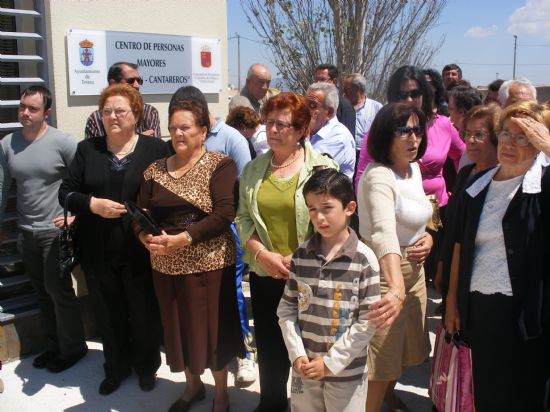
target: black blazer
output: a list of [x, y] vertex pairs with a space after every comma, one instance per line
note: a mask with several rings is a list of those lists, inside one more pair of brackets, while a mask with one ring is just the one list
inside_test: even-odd
[[[341, 94], [339, 97], [339, 104], [337, 108], [336, 115], [338, 120], [348, 128], [348, 129], [355, 140], [356, 120], [356, 113], [354, 107], [348, 99]], [[355, 148], [358, 150], [361, 148]]]
[[[103, 225], [105, 219], [91, 212], [89, 207], [90, 197], [107, 198], [110, 191], [110, 166], [105, 137], [96, 137], [82, 141], [78, 144], [75, 156], [62, 182], [59, 192], [59, 201], [63, 206], [66, 195], [71, 192], [75, 192], [69, 199], [69, 210], [77, 216], [77, 240], [81, 249], [81, 265], [85, 271], [90, 269], [101, 270], [104, 264]], [[132, 160], [125, 174], [121, 195], [121, 200], [136, 200], [145, 169], [154, 161], [169, 156], [167, 144], [160, 139], [140, 135], [134, 151]], [[148, 265], [148, 256], [145, 250], [139, 243], [132, 231], [129, 219], [125, 214], [122, 219], [125, 230], [126, 250], [120, 252], [128, 254], [132, 263]]]
[[[524, 193], [521, 185], [508, 206], [502, 221], [502, 226], [507, 259], [507, 263], [514, 298], [518, 304], [519, 310], [517, 319], [523, 339], [537, 338], [549, 330], [550, 314], [550, 168], [542, 167], [541, 192], [532, 194]], [[455, 241], [461, 245], [459, 264], [458, 295], [458, 307], [461, 321], [468, 325], [468, 303], [475, 248], [475, 240], [481, 214], [489, 186], [488, 185], [475, 198], [464, 192], [459, 201], [458, 211], [459, 215]]]

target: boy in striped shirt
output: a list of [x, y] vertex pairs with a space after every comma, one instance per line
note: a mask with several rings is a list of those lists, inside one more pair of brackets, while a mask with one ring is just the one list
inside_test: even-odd
[[291, 411], [296, 412], [336, 411], [341, 412], [364, 411], [367, 391], [367, 365], [366, 361], [368, 344], [377, 327], [367, 321], [368, 305], [380, 299], [379, 266], [373, 251], [360, 241], [354, 231], [348, 227], [348, 221], [356, 208], [351, 181], [343, 174], [332, 169], [323, 169], [313, 174], [304, 187], [303, 192], [316, 233], [295, 252], [292, 259], [289, 278], [277, 312], [281, 329], [293, 368], [291, 390]]

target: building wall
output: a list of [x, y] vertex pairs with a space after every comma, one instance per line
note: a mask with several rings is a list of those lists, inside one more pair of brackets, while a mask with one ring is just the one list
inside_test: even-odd
[[[221, 86], [228, 84], [227, 25], [226, 0], [46, 0], [45, 16], [48, 50], [49, 85], [54, 95], [54, 113], [53, 122], [55, 126], [73, 135], [78, 139], [82, 139], [86, 120], [90, 113], [97, 108], [98, 96], [69, 96], [68, 89], [66, 35], [68, 29], [103, 30], [153, 33], [215, 38], [221, 39], [222, 58], [221, 67]], [[143, 95], [144, 101], [156, 107], [159, 112], [162, 135], [167, 137], [168, 105], [171, 95]], [[223, 86], [221, 94], [210, 94], [206, 95], [210, 110], [215, 116], [225, 118], [227, 111], [227, 89]]]

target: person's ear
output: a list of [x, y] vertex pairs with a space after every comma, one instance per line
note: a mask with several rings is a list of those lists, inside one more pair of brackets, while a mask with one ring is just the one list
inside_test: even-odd
[[109, 79], [108, 82], [109, 86], [110, 86], [116, 83], [117, 82], [113, 79]]
[[351, 217], [354, 214], [357, 207], [357, 205], [356, 201], [350, 201], [346, 207], [345, 207], [344, 211], [347, 217]]
[[46, 121], [47, 120], [51, 113], [52, 109], [53, 108], [51, 108], [47, 109], [44, 113], [44, 117]]

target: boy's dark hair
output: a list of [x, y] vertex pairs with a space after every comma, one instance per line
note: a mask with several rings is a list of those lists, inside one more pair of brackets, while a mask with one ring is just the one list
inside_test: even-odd
[[308, 193], [323, 194], [331, 196], [337, 199], [346, 207], [350, 202], [354, 200], [354, 193], [352, 184], [349, 178], [344, 174], [334, 169], [329, 168], [326, 168], [315, 171], [305, 184], [303, 190], [303, 196], [306, 197]]

